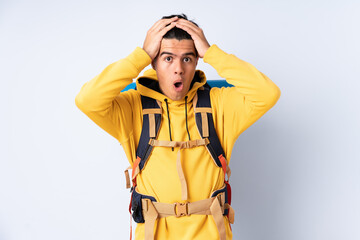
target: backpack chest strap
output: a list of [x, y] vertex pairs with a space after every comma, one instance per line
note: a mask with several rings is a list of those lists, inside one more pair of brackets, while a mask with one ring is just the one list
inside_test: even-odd
[[180, 147], [180, 149], [197, 147], [200, 146], [207, 146], [205, 145], [209, 144], [209, 140], [206, 138], [202, 139], [201, 139], [186, 141], [168, 141], [152, 139], [149, 140], [149, 145], [153, 146], [162, 147], [172, 147], [170, 148], [176, 147]]

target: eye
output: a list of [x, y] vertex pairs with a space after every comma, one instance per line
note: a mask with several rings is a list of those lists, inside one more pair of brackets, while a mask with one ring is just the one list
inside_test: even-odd
[[173, 59], [172, 58], [171, 56], [167, 56], [165, 59], [165, 61], [169, 62]]
[[191, 60], [191, 58], [187, 57], [186, 57], [182, 60], [185, 62], [190, 62]]

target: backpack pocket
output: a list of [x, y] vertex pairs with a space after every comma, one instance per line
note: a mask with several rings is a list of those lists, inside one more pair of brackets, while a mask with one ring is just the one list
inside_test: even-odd
[[154, 197], [146, 195], [141, 194], [136, 191], [136, 188], [135, 188], [132, 193], [131, 208], [132, 212], [132, 216], [135, 222], [138, 223], [144, 223], [145, 221], [143, 216], [142, 207], [142, 203], [141, 199], [149, 199], [154, 202], [156, 202], [156, 200]]

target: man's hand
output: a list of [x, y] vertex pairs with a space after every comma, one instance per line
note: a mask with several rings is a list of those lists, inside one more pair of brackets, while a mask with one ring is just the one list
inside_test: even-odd
[[161, 41], [163, 37], [168, 31], [174, 27], [175, 27], [175, 23], [178, 19], [178, 17], [173, 17], [175, 18], [167, 19], [162, 19], [156, 22], [148, 31], [143, 46], [144, 51], [150, 56], [152, 60], [156, 57], [160, 48]]
[[190, 34], [194, 42], [196, 50], [197, 50], [200, 58], [204, 58], [205, 53], [210, 46], [206, 38], [205, 37], [203, 32], [201, 28], [197, 27], [196, 25], [191, 22], [184, 19], [178, 19], [175, 23], [175, 27], [182, 29], [188, 33], [189, 34]]

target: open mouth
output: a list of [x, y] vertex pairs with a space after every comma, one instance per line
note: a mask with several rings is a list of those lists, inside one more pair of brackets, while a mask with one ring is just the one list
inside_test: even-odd
[[176, 91], [181, 91], [183, 88], [183, 83], [179, 81], [180, 82], [175, 82], [174, 85]]
[[181, 82], [177, 82], [174, 84], [177, 89], [179, 87], [183, 84]]

